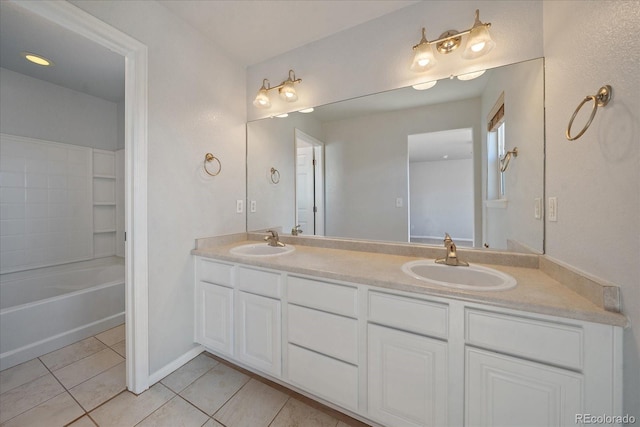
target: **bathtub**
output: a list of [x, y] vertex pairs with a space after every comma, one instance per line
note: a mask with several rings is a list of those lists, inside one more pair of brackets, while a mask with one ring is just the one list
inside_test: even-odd
[[110, 257], [99, 259], [0, 275], [0, 371], [55, 350], [123, 323], [125, 306], [124, 263], [123, 258]]

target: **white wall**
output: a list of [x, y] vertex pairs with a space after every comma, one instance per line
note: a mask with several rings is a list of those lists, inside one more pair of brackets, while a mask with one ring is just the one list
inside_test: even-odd
[[424, 162], [409, 162], [410, 193], [410, 237], [430, 237], [442, 240], [446, 231], [453, 239], [459, 241], [463, 239], [473, 243], [474, 196], [473, 191], [474, 180], [473, 159], [461, 159], [457, 160], [448, 160]]
[[[161, 3], [150, 1], [80, 1], [72, 3], [148, 46], [148, 153], [149, 315], [149, 342], [150, 372], [154, 373], [193, 348], [193, 297], [194, 266], [191, 254], [195, 238], [245, 231], [245, 215], [235, 213], [236, 199], [245, 199], [245, 70], [226, 56], [221, 49], [173, 15]], [[203, 172], [203, 163], [206, 152], [211, 152], [222, 161], [222, 173], [216, 177], [210, 177]]]
[[[546, 62], [546, 195], [558, 198], [558, 222], [546, 222], [546, 254], [585, 272], [621, 287], [623, 312], [629, 317], [632, 326], [624, 331], [624, 353], [625, 411], [640, 420], [640, 94], [639, 74], [640, 54], [640, 9], [637, 1], [544, 1], [544, 43]], [[578, 141], [570, 142], [565, 139], [565, 130], [573, 111], [586, 95], [595, 94], [604, 83], [613, 86], [613, 98], [609, 105], [599, 110], [589, 130]], [[576, 122], [576, 131], [587, 120], [583, 114]]]
[[[479, 123], [480, 98], [417, 108], [395, 111], [324, 123], [325, 141], [325, 163], [327, 172], [326, 181], [326, 235], [389, 241], [408, 241], [409, 232], [408, 217], [408, 135], [464, 128], [473, 128], [474, 153], [479, 153], [480, 129]], [[396, 198], [403, 198], [403, 207], [396, 207]], [[480, 194], [479, 189], [476, 193], [478, 207]]]
[[117, 149], [118, 132], [117, 105], [112, 102], [78, 92], [2, 68], [0, 68], [0, 127], [3, 133], [112, 151]]

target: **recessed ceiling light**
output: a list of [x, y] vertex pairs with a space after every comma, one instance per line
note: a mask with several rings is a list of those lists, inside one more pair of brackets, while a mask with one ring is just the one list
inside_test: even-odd
[[314, 108], [312, 107], [308, 108], [304, 109], [298, 111], [301, 113], [310, 113], [314, 111]]
[[27, 60], [38, 65], [43, 66], [53, 66], [54, 64], [52, 60], [46, 58], [36, 54], [28, 52], [21, 52], [21, 55]]
[[282, 114], [277, 115], [274, 117], [280, 118], [284, 118], [288, 117], [288, 113], [284, 113]]
[[486, 70], [480, 70], [482, 71], [473, 72], [457, 76], [458, 79], [464, 81], [471, 80], [476, 78], [479, 77], [484, 74]]

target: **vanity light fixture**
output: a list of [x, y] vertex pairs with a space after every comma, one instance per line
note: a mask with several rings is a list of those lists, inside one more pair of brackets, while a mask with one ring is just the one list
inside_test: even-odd
[[293, 70], [289, 70], [289, 77], [278, 86], [271, 87], [268, 79], [263, 79], [263, 83], [256, 96], [253, 102], [254, 106], [261, 108], [269, 108], [271, 104], [268, 93], [271, 90], [278, 89], [281, 98], [288, 102], [295, 102], [298, 98], [294, 85], [296, 83], [300, 83], [302, 79], [297, 79]]
[[458, 48], [462, 43], [462, 37], [468, 35], [462, 57], [466, 59], [474, 59], [484, 55], [491, 51], [495, 46], [495, 42], [491, 39], [488, 29], [491, 25], [490, 23], [482, 23], [479, 18], [479, 10], [475, 11], [475, 21], [471, 29], [459, 32], [456, 30], [449, 30], [441, 34], [438, 40], [428, 41], [426, 37], [426, 29], [422, 27], [422, 37], [419, 43], [412, 48], [415, 52], [413, 61], [411, 66], [411, 70], [418, 72], [426, 71], [435, 65], [436, 61], [433, 51], [433, 44], [440, 54], [449, 54]]
[[53, 61], [40, 55], [28, 52], [21, 52], [20, 54], [27, 60], [35, 64], [46, 67], [54, 65]]

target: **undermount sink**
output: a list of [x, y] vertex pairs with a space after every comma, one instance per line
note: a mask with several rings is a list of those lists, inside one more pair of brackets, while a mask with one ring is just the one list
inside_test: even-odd
[[265, 243], [257, 243], [253, 244], [248, 244], [235, 247], [230, 249], [230, 253], [235, 255], [255, 257], [267, 257], [284, 255], [294, 251], [296, 247], [288, 245], [283, 247], [281, 246], [271, 246]]
[[434, 260], [419, 260], [406, 263], [402, 266], [403, 272], [410, 276], [427, 282], [452, 288], [480, 291], [494, 291], [510, 289], [516, 286], [516, 279], [509, 275], [499, 271], [486, 267], [474, 265], [466, 266], [449, 266], [441, 264], [436, 264]]

